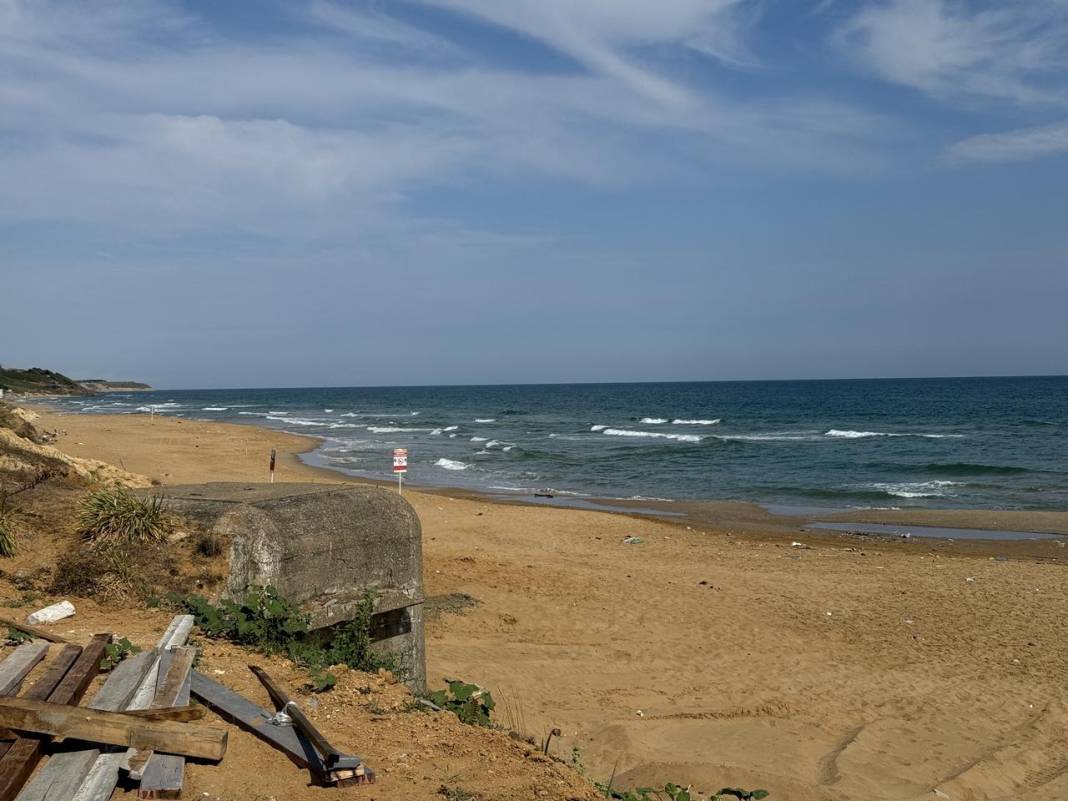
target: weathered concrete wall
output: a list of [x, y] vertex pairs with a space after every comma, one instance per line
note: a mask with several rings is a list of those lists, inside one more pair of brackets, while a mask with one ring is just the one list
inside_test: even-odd
[[249, 585], [272, 585], [311, 616], [313, 627], [323, 627], [349, 619], [366, 589], [373, 589], [377, 598], [373, 630], [377, 648], [397, 652], [409, 667], [412, 687], [421, 691], [425, 685], [425, 660], [422, 612], [423, 595], [420, 521], [411, 506], [397, 494], [377, 487], [355, 485], [210, 483], [169, 487], [164, 491], [168, 507], [230, 540], [228, 594], [238, 598]]

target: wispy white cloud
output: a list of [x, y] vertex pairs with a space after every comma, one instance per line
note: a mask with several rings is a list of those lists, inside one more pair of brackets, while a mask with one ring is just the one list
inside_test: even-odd
[[[703, 3], [676, 1], [655, 10], [648, 3], [510, 4], [528, 16], [500, 21], [574, 53], [580, 68], [568, 73], [515, 70], [480, 54], [439, 48], [432, 63], [398, 54], [392, 45], [422, 47], [437, 37], [362, 7], [318, 1], [303, 7], [305, 18], [343, 34], [326, 41], [298, 32], [230, 40], [209, 23], [159, 0], [84, 3], [0, 0], [0, 215], [10, 219], [84, 220], [153, 231], [192, 230], [228, 225], [258, 232], [299, 231], [308, 236], [379, 222], [423, 189], [478, 181], [558, 180], [600, 186], [669, 180], [688, 181], [725, 163], [762, 169], [869, 170], [894, 129], [884, 117], [818, 96], [737, 100], [660, 75], [632, 55], [646, 46], [707, 49], [741, 59], [740, 45], [715, 40], [715, 28], [741, 7], [736, 0]], [[452, 9], [490, 15], [476, 0], [442, 0]], [[353, 46], [369, 39], [390, 44], [385, 48]]]
[[1068, 119], [1051, 125], [1014, 130], [1008, 132], [976, 135], [956, 143], [949, 148], [948, 155], [952, 160], [999, 162], [1026, 161], [1048, 156], [1068, 153]]
[[940, 99], [957, 100], [982, 99], [1010, 101], [1023, 104], [1068, 102], [1064, 74], [1068, 59], [1068, 4], [1061, 0], [1018, 0], [1008, 3], [981, 3], [962, 0], [890, 0], [868, 3], [836, 30], [836, 40], [868, 69], [889, 82], [911, 87]]
[[634, 51], [653, 45], [673, 45], [692, 49], [733, 65], [752, 64], [754, 59], [745, 44], [743, 32], [759, 11], [759, 6], [751, 0], [662, 0], [654, 4], [641, 0], [588, 0], [578, 3], [561, 0], [515, 0], [505, 3], [494, 0], [420, 0], [428, 4], [467, 14], [532, 38], [574, 59], [596, 73], [618, 80], [646, 98], [666, 104], [681, 105], [693, 102], [692, 94], [686, 87], [641, 61]]

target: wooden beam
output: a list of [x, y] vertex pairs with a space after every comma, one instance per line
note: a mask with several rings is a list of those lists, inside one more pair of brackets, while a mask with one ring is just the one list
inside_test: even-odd
[[[39, 761], [43, 743], [41, 739], [20, 736], [8, 747], [0, 760], [0, 799], [7, 801], [13, 799]], [[84, 653], [80, 646], [66, 645], [25, 695], [25, 699], [35, 702], [43, 701], [55, 693], [67, 675], [77, 666]]]
[[37, 638], [56, 643], [67, 643], [68, 640], [59, 635], [37, 627], [2, 616], [0, 616], [0, 625], [4, 625], [31, 635]]
[[18, 647], [5, 659], [0, 664], [0, 695], [16, 694], [25, 676], [45, 657], [49, 647], [47, 643], [24, 643]]
[[174, 707], [165, 709], [123, 710], [123, 714], [150, 720], [168, 720], [180, 722], [194, 722], [203, 719], [207, 713], [207, 708], [203, 706]]
[[[71, 801], [101, 752], [100, 748], [88, 744], [82, 749], [61, 751], [50, 756], [44, 767], [38, 771], [18, 795], [16, 801]], [[120, 709], [135, 691], [156, 657], [155, 652], [148, 650], [137, 654], [125, 660], [113, 669], [101, 689], [88, 704], [89, 708], [108, 711]]]
[[68, 705], [16, 698], [0, 698], [0, 725], [21, 731], [81, 740], [96, 743], [158, 750], [165, 753], [176, 753], [212, 761], [221, 761], [226, 749], [227, 731], [223, 728], [204, 725], [147, 720], [122, 714]]

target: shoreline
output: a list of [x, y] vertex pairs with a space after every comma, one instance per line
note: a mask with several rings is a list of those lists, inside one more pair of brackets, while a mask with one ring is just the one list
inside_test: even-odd
[[[466, 487], [405, 482], [405, 492], [528, 508], [573, 510], [651, 520], [692, 530], [702, 529], [781, 542], [783, 538], [802, 536], [825, 543], [848, 541], [896, 541], [897, 535], [881, 535], [860, 530], [840, 531], [810, 527], [812, 523], [857, 524], [912, 527], [915, 540], [935, 549], [988, 556], [992, 554], [1068, 562], [1068, 550], [1056, 543], [1068, 541], [1068, 511], [936, 508], [809, 509], [785, 506], [784, 512], [775, 512], [770, 504], [742, 501], [601, 498], [593, 496], [558, 495], [547, 499], [519, 493], [483, 491]], [[390, 489], [396, 487], [394, 480], [355, 475], [317, 463], [312, 459], [326, 439], [317, 435], [298, 433], [251, 422], [216, 421], [136, 413], [84, 415], [24, 402], [20, 404], [46, 417], [67, 420], [94, 418], [164, 421], [215, 428], [253, 429], [282, 442], [303, 443], [280, 451], [302, 470], [325, 481], [366, 483]], [[922, 527], [974, 530], [980, 532], [1021, 532], [1042, 535], [1041, 539], [999, 539], [961, 535], [955, 538], [923, 536]], [[816, 512], [812, 514], [792, 513], [796, 510]]]
[[[1049, 543], [919, 541], [804, 532], [754, 506], [737, 505], [704, 510], [709, 525], [608, 511], [539, 506], [472, 496], [450, 489], [405, 491], [422, 525], [429, 682], [452, 675], [492, 691], [500, 724], [540, 739], [552, 728], [561, 728], [557, 754], [576, 753], [592, 778], [616, 777], [616, 787], [690, 782], [699, 788], [765, 787], [776, 799], [898, 801], [931, 797], [932, 787], [953, 798], [1009, 797], [1064, 750], [1058, 734], [1068, 723], [1068, 646], [1060, 635], [1068, 601], [1063, 575], [1068, 548]], [[354, 482], [341, 474], [300, 461], [317, 440], [256, 426], [131, 415], [58, 415], [42, 414], [42, 427], [66, 429], [56, 445], [71, 455], [101, 459], [167, 484], [266, 480], [268, 450], [278, 448], [277, 481]]]
[[[741, 501], [696, 501], [651, 499], [641, 500], [564, 496], [548, 499], [502, 492], [494, 493], [456, 486], [407, 484], [406, 496], [455, 499], [529, 509], [584, 512], [653, 522], [703, 534], [735, 536], [780, 545], [786, 540], [836, 547], [847, 545], [905, 544], [900, 536], [862, 532], [864, 525], [970, 529], [981, 532], [1022, 531], [1051, 535], [1056, 539], [931, 538], [915, 533], [912, 544], [932, 552], [991, 558], [1011, 558], [1068, 564], [1068, 512], [974, 509], [823, 509], [821, 514], [778, 514], [757, 503]], [[151, 424], [202, 426], [207, 430], [253, 430], [280, 447], [280, 455], [299, 476], [308, 476], [321, 481], [365, 483], [393, 490], [394, 481], [353, 475], [309, 461], [326, 439], [315, 435], [299, 434], [251, 422], [227, 422], [135, 413], [82, 415], [23, 403], [47, 420], [146, 420]], [[829, 523], [833, 526], [857, 524], [857, 531], [812, 527], [811, 523]]]

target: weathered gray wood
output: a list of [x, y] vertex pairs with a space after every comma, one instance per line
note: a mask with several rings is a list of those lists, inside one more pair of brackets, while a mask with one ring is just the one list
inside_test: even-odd
[[[17, 797], [17, 801], [70, 801], [82, 783], [101, 751], [99, 747], [86, 745], [72, 750], [64, 750], [52, 755], [46, 764], [23, 789]], [[145, 651], [128, 658], [115, 667], [104, 684], [87, 706], [91, 708], [107, 711], [120, 711], [135, 691], [156, 658], [155, 651]]]
[[[0, 724], [24, 732], [108, 744], [161, 750], [168, 753], [177, 753], [218, 762], [225, 755], [227, 732], [224, 728], [201, 724], [192, 724], [170, 721], [157, 721], [115, 712], [94, 710], [76, 706], [76, 702], [44, 702], [3, 696], [0, 700]], [[7, 798], [14, 798], [17, 793], [13, 793]]]
[[[105, 752], [98, 757], [85, 780], [71, 801], [109, 801], [117, 783], [119, 768], [127, 759], [132, 749], [117, 751]], [[193, 615], [175, 615], [156, 647], [165, 650], [184, 645], [193, 626], [194, 620]], [[146, 675], [134, 696], [127, 704], [127, 709], [147, 709], [154, 695], [158, 676], [159, 659], [157, 659]]]
[[47, 642], [34, 642], [21, 645], [0, 663], [0, 695], [8, 695], [16, 693], [25, 677], [45, 656], [49, 647]]
[[[81, 652], [74, 663], [47, 697], [49, 704], [67, 710], [79, 703], [96, 675], [105, 653], [105, 648], [112, 640], [111, 634], [96, 634]], [[19, 736], [0, 761], [0, 801], [12, 801], [35, 770], [44, 753], [45, 746], [49, 741], [49, 737]], [[37, 684], [21, 700], [10, 697], [0, 698], [0, 704], [9, 707], [18, 702], [31, 706], [45, 703], [34, 697]], [[17, 719], [9, 716], [1, 723], [7, 727], [44, 734], [53, 733], [46, 730], [32, 729], [23, 723], [16, 725], [13, 721]]]
[[222, 716], [286, 754], [297, 766], [309, 769], [315, 776], [326, 776], [327, 768], [309, 740], [290, 726], [277, 726], [268, 722], [272, 714], [221, 684], [194, 670], [192, 674], [191, 690], [193, 695]]
[[[163, 798], [180, 792], [182, 778], [184, 774], [184, 758], [177, 755], [142, 753], [130, 759], [131, 770], [129, 774], [131, 779], [142, 780], [138, 798]], [[152, 708], [162, 708], [189, 705], [189, 675], [198, 649], [186, 645], [171, 652], [172, 658], [166, 670], [160, 669], [156, 693], [153, 700]], [[135, 770], [134, 765], [144, 765], [141, 769]]]

